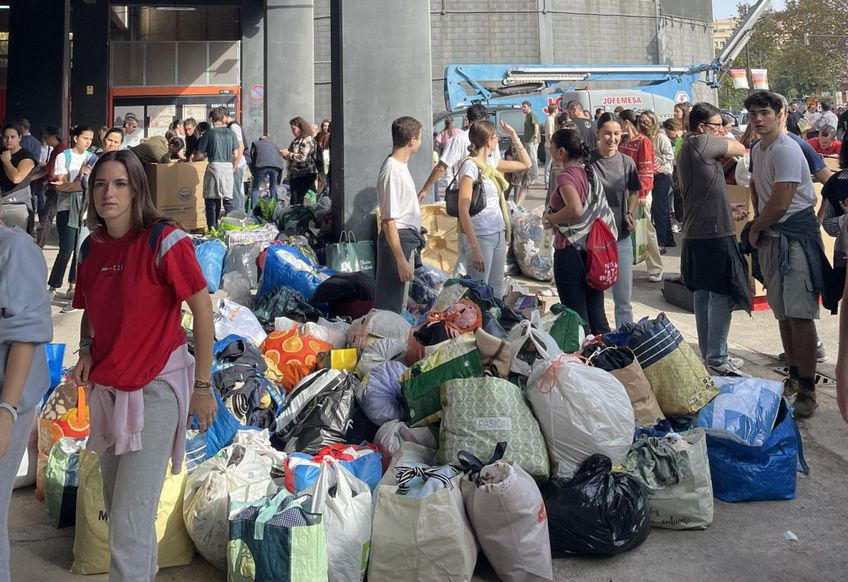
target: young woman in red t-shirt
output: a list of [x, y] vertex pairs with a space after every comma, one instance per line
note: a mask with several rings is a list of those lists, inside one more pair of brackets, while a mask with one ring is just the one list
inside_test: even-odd
[[650, 218], [651, 214], [652, 191], [654, 187], [655, 159], [653, 144], [649, 137], [639, 131], [638, 126], [638, 117], [634, 110], [628, 109], [621, 112], [622, 129], [628, 136], [627, 140], [623, 139], [618, 151], [634, 159], [642, 186], [640, 197], [640, 202], [649, 218], [646, 222], [648, 226], [648, 247], [647, 266], [649, 275], [648, 280], [652, 282], [663, 282], [663, 265], [655, 228]]
[[[73, 377], [79, 384], [90, 384], [90, 415], [91, 433], [87, 447], [99, 455], [103, 480], [105, 506], [110, 520], [111, 575], [116, 579], [152, 579], [156, 576], [157, 550], [155, 524], [158, 502], [170, 457], [174, 474], [180, 472], [185, 450], [185, 432], [188, 415], [195, 414], [203, 431], [213, 423], [217, 407], [210, 385], [213, 335], [212, 305], [188, 235], [161, 216], [154, 207], [142, 165], [129, 150], [104, 153], [91, 172], [88, 191], [88, 224], [91, 234], [82, 246], [73, 306], [83, 310], [79, 358]], [[182, 301], [186, 301], [194, 317], [195, 358], [189, 354], [180, 321]]]

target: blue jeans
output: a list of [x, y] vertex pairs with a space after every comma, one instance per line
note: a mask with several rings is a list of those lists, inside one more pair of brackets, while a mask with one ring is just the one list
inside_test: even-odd
[[734, 299], [730, 296], [703, 290], [695, 290], [694, 295], [694, 305], [699, 347], [704, 362], [709, 366], [720, 366], [726, 364], [728, 359], [727, 339], [731, 322], [732, 313], [735, 303]]
[[460, 245], [460, 258], [467, 277], [476, 280], [483, 281], [492, 287], [494, 296], [499, 299], [504, 299], [504, 276], [507, 247], [504, 230], [500, 232], [486, 235], [475, 235], [484, 261], [484, 271], [479, 271], [472, 266], [472, 252], [467, 238], [464, 234], [460, 234], [462, 241]]
[[628, 236], [617, 242], [619, 272], [617, 281], [612, 288], [614, 304], [614, 313], [616, 328], [620, 328], [624, 323], [633, 323], [633, 311], [631, 302], [633, 282], [633, 255], [632, 238]]
[[246, 166], [242, 166], [233, 174], [234, 183], [232, 204], [234, 209], [245, 211], [244, 178]]
[[254, 175], [251, 193], [251, 210], [256, 207], [260, 196], [260, 187], [263, 183], [267, 176], [269, 189], [268, 191], [273, 198], [277, 198], [277, 188], [279, 184], [282, 170], [271, 167], [261, 167], [256, 169], [256, 174]]

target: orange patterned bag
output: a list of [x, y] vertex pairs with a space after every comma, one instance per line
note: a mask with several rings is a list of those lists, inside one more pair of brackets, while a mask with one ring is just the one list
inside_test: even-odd
[[333, 350], [333, 345], [311, 336], [300, 335], [300, 330], [296, 327], [286, 332], [272, 332], [263, 343], [261, 349], [264, 356], [275, 364], [282, 374], [282, 385], [288, 394], [307, 375], [317, 370], [319, 366], [319, 355]]

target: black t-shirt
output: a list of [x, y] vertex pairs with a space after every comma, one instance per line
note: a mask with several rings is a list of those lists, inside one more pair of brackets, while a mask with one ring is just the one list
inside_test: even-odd
[[[13, 166], [18, 167], [22, 160], [28, 159], [32, 160], [35, 166], [37, 166], [37, 161], [30, 152], [22, 148], [17, 153], [13, 154], [11, 160]], [[5, 194], [17, 186], [18, 185], [11, 181], [6, 174], [5, 170], [0, 170], [0, 191]]]
[[190, 136], [185, 136], [185, 155], [188, 160], [195, 152], [196, 151], [199, 139], [196, 133]]
[[802, 115], [798, 111], [792, 112], [790, 111], [787, 116], [786, 126], [788, 131], [797, 135], [801, 133], [799, 128], [798, 123]]
[[577, 119], [572, 121], [575, 123], [576, 127], [582, 138], [584, 143], [590, 150], [595, 150], [597, 143], [597, 130], [592, 122], [586, 119]]

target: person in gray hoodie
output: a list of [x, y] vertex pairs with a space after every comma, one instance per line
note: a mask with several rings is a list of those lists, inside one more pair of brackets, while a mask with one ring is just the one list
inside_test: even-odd
[[10, 582], [7, 513], [18, 468], [32, 429], [37, 404], [49, 388], [50, 378], [44, 345], [52, 340], [53, 334], [49, 296], [44, 285], [47, 274], [46, 262], [40, 249], [25, 231], [2, 226], [2, 207], [0, 207], [0, 360], [3, 364], [0, 368], [0, 582]]

